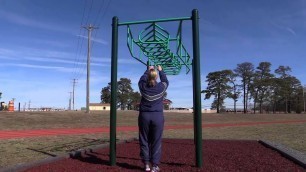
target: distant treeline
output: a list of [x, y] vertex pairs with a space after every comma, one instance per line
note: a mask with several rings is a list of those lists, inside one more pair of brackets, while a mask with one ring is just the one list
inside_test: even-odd
[[[123, 110], [128, 109], [135, 109], [135, 105], [140, 102], [141, 98], [141, 94], [138, 92], [136, 91], [135, 93], [131, 85], [131, 80], [127, 78], [120, 78], [119, 82], [118, 80], [117, 83], [117, 107], [119, 107]], [[109, 84], [107, 86], [102, 88], [101, 93], [101, 103], [111, 103], [111, 83], [107, 83]]]
[[[122, 110], [127, 110], [125, 109], [132, 110], [137, 110], [140, 102], [141, 100], [141, 95], [137, 90], [135, 93], [133, 87], [132, 89], [132, 84], [130, 79], [126, 78], [120, 78], [119, 82], [118, 80], [117, 83], [117, 108], [119, 108]], [[102, 88], [101, 93], [101, 103], [111, 103], [111, 83], [107, 83], [109, 84], [107, 86]], [[164, 103], [164, 108], [167, 109], [171, 108], [168, 106], [170, 105], [165, 104]], [[168, 98], [167, 97], [167, 92], [165, 92], [164, 95], [164, 99]], [[172, 102], [169, 100], [168, 100], [168, 101]]]
[[[208, 84], [206, 89], [201, 92], [205, 94], [205, 99], [210, 99], [212, 96], [214, 99], [211, 106], [212, 109], [216, 109], [218, 113], [219, 113], [225, 110], [224, 104], [224, 100], [228, 98], [232, 99], [234, 103], [234, 107], [233, 111], [236, 112], [236, 104], [239, 98], [242, 98], [243, 102], [243, 110], [245, 114], [249, 111], [264, 113], [263, 111], [276, 113], [278, 110], [287, 113], [295, 112], [296, 113], [301, 113], [304, 109], [304, 100], [303, 87], [300, 81], [296, 77], [291, 75], [291, 68], [288, 66], [279, 66], [272, 74], [271, 69], [271, 62], [260, 62], [256, 69], [253, 64], [249, 62], [243, 62], [245, 63], [238, 64], [236, 68], [232, 70], [228, 69], [209, 73], [206, 77]], [[248, 107], [252, 101], [252, 107]]]

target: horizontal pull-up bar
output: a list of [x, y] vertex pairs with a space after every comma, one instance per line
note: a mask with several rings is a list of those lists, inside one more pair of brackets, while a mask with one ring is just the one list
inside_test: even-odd
[[142, 24], [146, 23], [161, 22], [177, 21], [190, 20], [191, 20], [191, 17], [183, 17], [179, 18], [169, 18], [165, 19], [149, 20], [140, 21], [128, 22], [118, 23], [118, 26], [127, 25]]

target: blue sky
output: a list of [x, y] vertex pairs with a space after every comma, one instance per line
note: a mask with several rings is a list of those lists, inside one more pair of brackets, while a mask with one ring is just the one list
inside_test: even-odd
[[[15, 107], [19, 101], [22, 107], [31, 100], [31, 107], [40, 107], [44, 106], [64, 108], [68, 108], [69, 94], [72, 90], [72, 79], [77, 79], [75, 91], [75, 108], [85, 107], [86, 98], [86, 71], [87, 31], [80, 27], [90, 24], [100, 27], [92, 33], [93, 41], [91, 64], [90, 103], [100, 102], [100, 90], [110, 82], [111, 28], [112, 16], [119, 16], [119, 22], [153, 19], [191, 16], [192, 9], [198, 9], [200, 16], [200, 36], [202, 89], [206, 88], [205, 77], [210, 72], [226, 69], [234, 69], [239, 63], [252, 62], [256, 67], [260, 61], [271, 61], [273, 71], [280, 65], [290, 66], [293, 74], [304, 84], [306, 83], [305, 67], [306, 57], [306, 0], [259, 0], [255, 1], [237, 0], [218, 0], [214, 1], [206, 0], [180, 0], [174, 1], [164, 0], [46, 0], [0, 0], [0, 91], [4, 92], [1, 100], [6, 102], [15, 97]], [[126, 43], [126, 28], [122, 26], [119, 30], [119, 56], [118, 79], [122, 77], [131, 78], [134, 90], [138, 90], [137, 83], [139, 78], [145, 70], [145, 66], [135, 60], [130, 56]], [[187, 107], [192, 107], [192, 76], [183, 71], [178, 76], [169, 76], [170, 85], [168, 91], [168, 98], [172, 100], [174, 107], [182, 106]], [[192, 45], [191, 20], [183, 23], [183, 43], [192, 56]], [[178, 23], [160, 24], [173, 34], [177, 29]], [[146, 25], [133, 26], [134, 32], [142, 30]], [[211, 100], [202, 100], [203, 107], [209, 107]], [[233, 104], [229, 100], [228, 105]]]

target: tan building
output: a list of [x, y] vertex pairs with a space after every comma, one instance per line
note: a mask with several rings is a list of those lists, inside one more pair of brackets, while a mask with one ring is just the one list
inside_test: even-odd
[[105, 111], [105, 110], [109, 111], [110, 109], [110, 104], [106, 103], [90, 103], [89, 106], [89, 110], [92, 111]]

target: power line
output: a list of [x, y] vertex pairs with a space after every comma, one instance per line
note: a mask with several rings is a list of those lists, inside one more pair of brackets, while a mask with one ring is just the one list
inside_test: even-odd
[[[84, 36], [86, 31], [82, 29], [85, 25], [86, 27], [84, 28], [88, 30], [90, 26], [93, 27], [93, 26], [88, 24], [88, 22], [92, 20], [93, 11], [94, 3], [98, 3], [93, 0], [90, 1], [86, 0], [85, 0], [82, 17], [81, 24], [78, 37], [77, 44], [76, 54], [75, 58], [73, 76], [74, 80], [76, 80], [80, 78], [84, 75], [86, 67], [86, 50], [82, 47], [86, 47], [83, 45], [85, 41], [86, 36]], [[87, 81], [86, 85], [87, 89], [86, 104], [87, 110], [89, 113], [89, 86], [90, 64], [90, 53], [93, 47], [94, 43], [89, 39], [93, 39], [97, 37], [97, 30], [96, 32], [94, 27], [92, 30], [94, 35], [93, 38], [91, 38], [92, 35], [91, 30], [88, 34], [88, 40], [87, 61]], [[100, 3], [100, 7], [96, 16], [95, 15], [94, 24], [95, 27], [97, 23], [99, 23], [98, 28], [102, 22], [97, 22], [102, 20], [106, 14], [107, 11], [109, 6], [110, 6], [111, 0], [107, 1], [103, 0], [103, 1], [104, 2]], [[73, 93], [73, 108], [74, 110], [74, 90]]]
[[104, 5], [105, 0], [103, 0], [101, 6], [100, 4], [100, 8], [99, 8], [97, 16], [93, 23], [94, 23], [95, 26], [96, 24], [96, 23], [101, 13], [102, 9]]
[[[81, 37], [82, 27], [80, 27], [79, 32], [78, 36], [77, 34], [78, 39], [77, 44], [76, 54], [75, 56], [74, 67], [75, 71], [73, 73], [73, 78], [75, 78], [78, 73], [77, 72], [80, 59], [79, 56], [79, 49], [81, 52], [82, 48], [82, 47], [84, 39], [85, 38]], [[82, 17], [81, 24], [80, 26], [82, 26], [84, 21], [85, 13], [87, 4], [87, 0], [85, 0], [85, 4], [84, 5]], [[82, 38], [81, 49], [80, 46], [80, 38]], [[84, 32], [85, 34], [85, 31]]]
[[[81, 36], [83, 35], [79, 34], [78, 45], [76, 59], [76, 65], [78, 67], [75, 67], [74, 78], [80, 78], [85, 72], [86, 65], [83, 65], [87, 63], [85, 61], [86, 53], [84, 50], [84, 55], [80, 55], [82, 54], [84, 38], [86, 36]], [[84, 7], [83, 13], [82, 20], [81, 24], [83, 24], [83, 21], [86, 20], [86, 24], [84, 25], [88, 25], [88, 21], [89, 21], [91, 16], [93, 7], [94, 5], [94, 1], [92, 0], [89, 5], [87, 2]], [[104, 17], [107, 11], [109, 6], [110, 6], [111, 0], [109, 0], [106, 6], [103, 4], [107, 3], [103, 0], [103, 1], [100, 6], [98, 13], [94, 21], [94, 24], [95, 26], [100, 17], [100, 15], [102, 12], [103, 11], [103, 13], [100, 20], [102, 20]], [[93, 39], [97, 37], [97, 33], [99, 32], [94, 31], [94, 34]], [[94, 47], [94, 43], [95, 43], [93, 40], [91, 47], [92, 48]], [[102, 22], [101, 21], [97, 27], [99, 27]], [[87, 12], [86, 14], [86, 8], [89, 8]], [[83, 57], [85, 57], [80, 60], [80, 56]], [[80, 42], [80, 37], [82, 37], [81, 41], [81, 45]], [[82, 34], [85, 33], [84, 31]], [[105, 8], [104, 7], [104, 11], [103, 8], [104, 6]]]
[[[80, 45], [78, 40], [78, 46], [77, 53], [76, 58], [77, 56], [76, 62], [77, 66], [81, 65], [79, 66], [81, 67], [76, 67], [75, 70], [74, 78], [80, 78], [83, 74], [85, 70], [85, 65], [83, 67], [82, 64], [85, 64], [85, 55], [86, 52], [84, 50], [84, 57], [82, 61], [80, 63], [80, 56], [82, 56], [83, 57], [81, 54], [82, 54], [84, 38], [82, 35], [86, 34], [85, 33], [85, 30], [81, 36], [81, 32], [82, 29], [81, 29], [84, 24], [84, 20], [86, 20], [85, 25], [88, 25], [88, 22], [91, 17], [90, 17], [92, 13], [92, 10], [94, 2], [95, 1], [91, 0], [91, 2], [89, 6], [89, 9], [87, 13], [87, 17], [85, 17], [87, 5], [87, 1], [85, 1], [85, 5], [83, 11], [82, 20], [80, 30], [78, 37], [80, 38], [81, 37], [82, 39], [81, 43]], [[81, 46], [79, 49], [79, 45]]]
[[[81, 64], [82, 66], [78, 68], [78, 71], [76, 76], [75, 77], [75, 78], [79, 78], [78, 79], [82, 77], [85, 72], [86, 66], [86, 51], [84, 50], [82, 57], [83, 57], [81, 62], [79, 62], [80, 66]], [[82, 40], [82, 44], [83, 46], [84, 39]], [[81, 51], [80, 54], [82, 53]]]
[[[80, 42], [80, 39], [81, 35], [78, 35], [79, 39], [78, 40], [78, 47], [76, 53], [76, 57], [74, 69], [75, 69], [74, 73], [73, 78], [78, 78], [78, 76], [82, 67], [81, 65], [82, 63], [81, 59], [82, 55], [81, 55], [83, 47], [83, 43], [85, 38], [83, 37], [82, 37]], [[84, 33], [85, 35], [85, 30]]]
[[[106, 13], [111, 2], [111, 0], [109, 0], [107, 5], [101, 18], [101, 21], [98, 25], [99, 28], [101, 24]], [[95, 32], [95, 34], [94, 38], [98, 37], [97, 36], [97, 32]], [[96, 25], [96, 20], [97, 22], [98, 16], [95, 21], [94, 25]], [[94, 46], [94, 41], [93, 44]]]
[[87, 20], [86, 21], [86, 25], [88, 25], [88, 22], [91, 15], [93, 4], [93, 0], [91, 2], [90, 8], [88, 14]]

